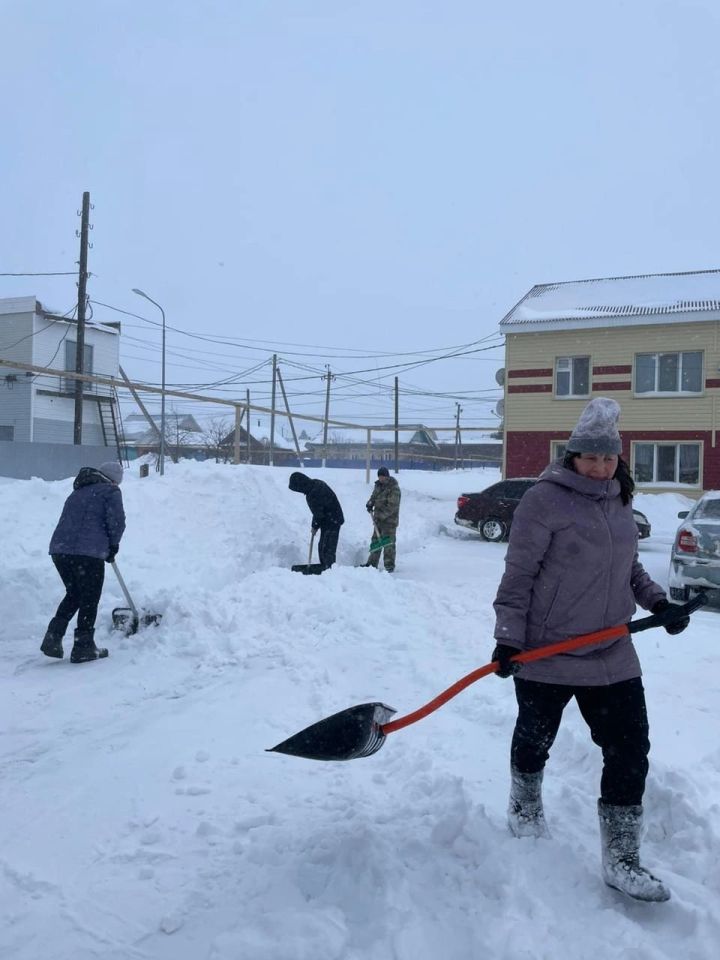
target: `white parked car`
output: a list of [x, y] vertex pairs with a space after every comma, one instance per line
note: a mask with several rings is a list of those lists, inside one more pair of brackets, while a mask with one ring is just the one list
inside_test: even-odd
[[677, 531], [672, 550], [668, 581], [670, 598], [679, 602], [685, 602], [695, 593], [702, 591], [708, 594], [708, 599], [716, 604], [720, 599], [720, 491], [707, 491], [689, 511], [678, 512], [678, 517], [683, 521]]

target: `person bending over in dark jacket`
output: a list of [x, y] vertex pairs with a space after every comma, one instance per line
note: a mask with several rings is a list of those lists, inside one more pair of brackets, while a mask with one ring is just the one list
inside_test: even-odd
[[49, 553], [66, 589], [66, 593], [49, 625], [41, 646], [42, 652], [47, 656], [60, 658], [64, 655], [62, 641], [70, 621], [77, 612], [78, 617], [71, 657], [73, 663], [86, 662], [109, 656], [107, 649], [96, 647], [94, 640], [94, 627], [104, 580], [104, 563], [114, 561], [125, 527], [125, 516], [120, 485], [124, 470], [119, 462], [106, 462], [96, 469], [87, 467], [80, 470], [73, 484], [73, 491], [65, 502], [61, 516], [50, 542]]
[[343, 511], [336, 495], [327, 483], [318, 479], [312, 479], [299, 472], [293, 472], [289, 479], [289, 489], [305, 494], [307, 504], [312, 514], [312, 531], [320, 530], [320, 538], [318, 548], [319, 560], [323, 569], [329, 569], [335, 562], [340, 528], [344, 521]]
[[[626, 463], [619, 457], [622, 447], [617, 425], [620, 409], [614, 400], [599, 397], [589, 401], [569, 439], [564, 459], [550, 464], [520, 502], [513, 518], [504, 574], [495, 601], [497, 645], [492, 658], [499, 663], [498, 676], [507, 677], [516, 673], [519, 665], [510, 661], [515, 654], [630, 621], [637, 604], [656, 613], [669, 606], [664, 589], [650, 578], [637, 557], [637, 531], [632, 512], [633, 481]], [[603, 767], [598, 804], [604, 882], [637, 900], [666, 901], [671, 892], [640, 864], [639, 853], [645, 783], [648, 770], [649, 730], [640, 664], [629, 632], [622, 637], [522, 665], [514, 680], [519, 712], [511, 744], [511, 788], [507, 818], [514, 836], [547, 836], [540, 789], [544, 770], [566, 706], [574, 697], [593, 739], [603, 752]], [[690, 621], [686, 618], [665, 628], [669, 634], [680, 633]]]

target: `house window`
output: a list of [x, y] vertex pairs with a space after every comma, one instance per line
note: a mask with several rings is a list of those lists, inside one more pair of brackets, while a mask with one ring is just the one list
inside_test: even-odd
[[698, 394], [702, 392], [703, 386], [702, 379], [703, 355], [702, 351], [635, 354], [635, 394]]
[[14, 441], [14, 426], [8, 425], [0, 425], [0, 441]]
[[566, 450], [566, 442], [562, 441], [553, 441], [551, 444], [551, 459], [554, 460], [560, 459], [564, 457]]
[[[65, 370], [72, 371], [76, 370], [77, 345], [76, 341], [65, 340]], [[84, 344], [83, 357], [83, 373], [91, 375], [94, 371], [93, 364], [94, 346], [88, 344]], [[75, 394], [75, 388], [76, 380], [69, 378], [63, 378], [61, 385], [61, 392]], [[96, 386], [93, 383], [83, 382], [83, 392], [92, 392]]]
[[584, 397], [589, 396], [590, 380], [590, 356], [581, 356], [579, 357], [556, 357], [555, 376], [555, 397]]
[[699, 486], [700, 478], [700, 443], [633, 443], [634, 476], [637, 483], [680, 484], [691, 486]]

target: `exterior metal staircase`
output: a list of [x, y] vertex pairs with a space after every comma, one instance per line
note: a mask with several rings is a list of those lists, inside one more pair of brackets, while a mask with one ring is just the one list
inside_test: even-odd
[[97, 401], [104, 446], [115, 448], [119, 462], [129, 465], [127, 457], [127, 447], [122, 427], [122, 421], [119, 410], [119, 402], [117, 391], [113, 388], [109, 395], [97, 395], [93, 398]]

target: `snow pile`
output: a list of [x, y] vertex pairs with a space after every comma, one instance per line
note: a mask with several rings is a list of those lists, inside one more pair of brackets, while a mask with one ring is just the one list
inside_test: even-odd
[[[109, 631], [111, 608], [125, 603], [109, 569], [96, 636], [112, 650], [109, 661], [82, 666], [44, 659], [36, 648], [62, 590], [45, 550], [71, 482], [0, 481], [4, 535], [0, 566], [0, 608], [3, 612], [0, 693], [2, 843], [0, 847], [0, 956], [26, 960], [165, 958], [176, 960], [445, 960], [601, 957], [710, 960], [720, 940], [718, 909], [720, 842], [720, 753], [715, 732], [720, 711], [715, 611], [696, 614], [690, 631], [674, 639], [658, 631], [639, 636], [653, 739], [645, 860], [674, 890], [667, 905], [632, 904], [602, 885], [595, 808], [601, 760], [573, 704], [569, 707], [546, 775], [546, 809], [553, 840], [519, 842], [505, 828], [508, 752], [514, 714], [513, 686], [493, 678], [484, 679], [430, 717], [396, 734], [371, 758], [344, 763], [315, 763], [263, 752], [313, 721], [355, 703], [382, 700], [405, 715], [490, 658], [493, 602], [505, 551], [453, 525], [456, 496], [498, 480], [497, 472], [401, 473], [403, 497], [395, 575], [354, 567], [364, 561], [371, 531], [364, 505], [369, 493], [361, 472], [318, 471], [337, 491], [346, 515], [336, 568], [321, 577], [301, 577], [288, 567], [307, 558], [309, 515], [302, 496], [287, 491], [288, 469], [188, 463], [172, 467], [164, 479], [129, 476], [123, 487], [129, 527], [117, 561], [138, 604], [164, 614], [161, 626], [124, 639]], [[654, 529], [641, 554], [652, 575], [665, 584], [670, 543], [686, 499], [676, 494], [636, 498]]]

